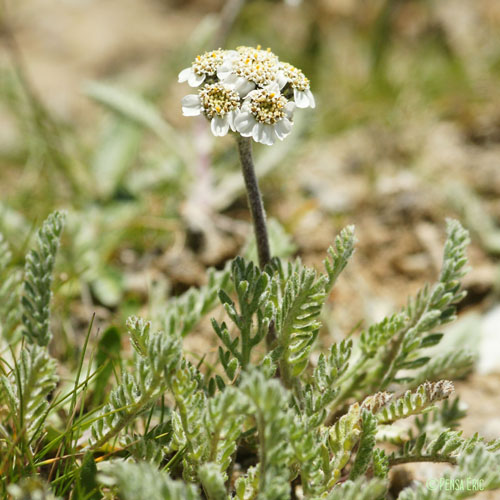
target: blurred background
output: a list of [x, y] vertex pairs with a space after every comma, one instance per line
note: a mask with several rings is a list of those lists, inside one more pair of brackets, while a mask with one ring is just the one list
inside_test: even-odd
[[[309, 76], [318, 107], [297, 112], [293, 133], [279, 146], [255, 146], [257, 168], [271, 225], [275, 255], [298, 255], [307, 263], [319, 267], [326, 249], [342, 226], [355, 223], [358, 241], [357, 253], [332, 296], [321, 341], [326, 345], [403, 305], [407, 296], [439, 273], [446, 216], [458, 218], [471, 232], [471, 271], [465, 280], [469, 293], [448, 338], [478, 352], [477, 372], [458, 389], [470, 407], [468, 422], [474, 431], [480, 426], [486, 439], [500, 436], [498, 381], [500, 369], [500, 8], [499, 0], [93, 0], [3, 0], [0, 21], [0, 230], [12, 244], [17, 261], [21, 263], [35, 226], [52, 210], [65, 207], [69, 213], [57, 274], [54, 314], [57, 355], [75, 360], [81, 339], [95, 311], [95, 327], [122, 326], [128, 313], [140, 313], [152, 318], [165, 312], [167, 299], [205, 282], [207, 266], [220, 267], [243, 250], [252, 232], [232, 137], [212, 138], [205, 122], [181, 117], [180, 98], [191, 91], [186, 84], [177, 84], [177, 74], [199, 54], [209, 49], [262, 44]], [[203, 324], [194, 338], [199, 347], [211, 331]]]

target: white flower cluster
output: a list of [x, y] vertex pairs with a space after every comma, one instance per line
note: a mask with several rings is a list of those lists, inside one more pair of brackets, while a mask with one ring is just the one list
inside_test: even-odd
[[282, 63], [270, 49], [262, 50], [260, 46], [256, 48], [243, 46], [233, 50], [216, 50], [197, 56], [191, 66], [180, 72], [179, 82], [187, 82], [192, 87], [198, 88], [198, 93], [185, 96], [182, 100], [183, 115], [188, 116], [204, 115], [210, 122], [212, 133], [216, 136], [224, 136], [231, 130], [245, 137], [251, 137], [256, 141], [270, 146], [278, 139], [282, 140], [290, 133], [293, 122], [293, 113], [296, 107], [302, 108], [315, 107], [315, 100], [310, 88], [310, 83], [301, 70], [287, 63]]

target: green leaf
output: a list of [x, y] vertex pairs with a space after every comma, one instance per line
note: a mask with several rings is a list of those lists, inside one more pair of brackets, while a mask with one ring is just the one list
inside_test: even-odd
[[423, 357], [410, 361], [404, 362], [397, 366], [402, 369], [414, 369], [419, 368], [423, 366], [428, 363], [431, 358], [429, 357]]
[[435, 356], [425, 365], [425, 367], [416, 374], [410, 387], [414, 387], [426, 381], [435, 381], [441, 379], [448, 379], [452, 380], [462, 377], [474, 369], [476, 358], [476, 354], [466, 349], [461, 348], [442, 353]]
[[299, 272], [294, 272], [285, 278], [281, 280], [280, 287], [283, 291], [283, 295], [278, 304], [275, 324], [277, 333], [278, 343], [284, 350], [283, 356], [279, 363], [285, 385], [291, 388], [291, 377], [295, 377], [304, 371], [307, 365], [311, 348], [321, 325], [318, 318], [323, 304], [326, 299], [325, 284], [326, 279], [323, 275], [318, 278], [314, 270], [304, 268]]
[[87, 452], [84, 456], [79, 472], [78, 478], [77, 489], [79, 492], [79, 498], [84, 498], [88, 500], [99, 500], [101, 496], [98, 490], [97, 475], [97, 469], [92, 452]]
[[377, 419], [370, 411], [364, 410], [362, 411], [361, 436], [360, 441], [356, 457], [350, 472], [349, 479], [354, 480], [364, 474], [368, 468], [372, 460], [373, 451], [376, 442], [375, 437], [377, 426]]
[[107, 266], [100, 269], [97, 277], [92, 281], [91, 286], [93, 292], [100, 303], [108, 307], [113, 307], [117, 306], [123, 297], [124, 287], [124, 282], [122, 273], [118, 269], [108, 266]]
[[164, 472], [159, 471], [152, 465], [148, 463], [142, 462], [136, 464], [119, 461], [102, 464], [102, 473], [98, 475], [99, 482], [107, 486], [116, 486], [123, 500], [137, 500], [141, 498], [152, 500], [200, 500], [200, 496], [195, 486], [178, 481], [173, 480]]
[[444, 334], [442, 333], [434, 333], [422, 338], [420, 345], [420, 349], [421, 348], [431, 347], [437, 345], [441, 340]]
[[379, 479], [366, 480], [363, 478], [358, 478], [358, 480], [354, 481], [349, 480], [334, 488], [334, 490], [324, 498], [327, 500], [376, 500], [383, 497], [387, 488], [386, 482]]
[[200, 481], [207, 496], [208, 500], [229, 500], [230, 497], [227, 494], [223, 475], [221, 474], [217, 465], [213, 463], [208, 463], [200, 466], [199, 473]]
[[133, 165], [138, 152], [142, 136], [142, 132], [136, 124], [128, 121], [114, 119], [110, 127], [107, 128], [99, 146], [92, 161], [92, 168], [95, 181], [95, 188], [100, 196], [105, 199], [110, 198], [117, 190], [127, 172]]
[[344, 228], [336, 238], [335, 241], [334, 246], [330, 247], [327, 252], [329, 258], [325, 259], [324, 263], [328, 278], [326, 285], [326, 292], [329, 293], [332, 289], [341, 272], [344, 270], [348, 262], [354, 251], [355, 238], [354, 235], [354, 226], [351, 225]]
[[154, 132], [171, 150], [190, 164], [191, 154], [185, 139], [175, 131], [173, 127], [160, 116], [155, 107], [141, 96], [129, 91], [124, 90], [108, 84], [97, 82], [88, 82], [85, 86], [84, 90], [87, 95], [114, 112], [131, 121]]
[[442, 380], [434, 383], [426, 382], [421, 385], [413, 392], [409, 390], [402, 396], [392, 401], [388, 404], [384, 406], [376, 413], [379, 423], [389, 423], [399, 419], [402, 419], [412, 415], [421, 413], [427, 408], [436, 402], [445, 399], [450, 396], [454, 389], [453, 385], [450, 381]]
[[120, 358], [121, 342], [121, 336], [119, 330], [115, 327], [111, 326], [104, 331], [97, 344], [97, 350], [95, 358], [95, 363], [98, 368], [104, 366], [94, 380], [93, 405], [98, 406], [103, 402], [108, 381], [113, 371], [113, 362], [118, 362]]
[[37, 242], [36, 249], [29, 250], [26, 260], [25, 268], [24, 291], [22, 299], [23, 310], [22, 321], [24, 326], [23, 333], [30, 343], [36, 343], [41, 346], [47, 346], [51, 340], [52, 334], [50, 330], [50, 303], [52, 296], [51, 287], [53, 279], [52, 275], [61, 234], [65, 218], [65, 213], [55, 211], [45, 220], [42, 227], [37, 233]]
[[18, 335], [15, 335], [21, 319], [21, 312], [19, 306], [22, 278], [21, 273], [17, 270], [12, 268], [12, 256], [9, 247], [2, 234], [0, 232], [0, 335], [9, 343], [13, 343]]
[[58, 381], [56, 361], [50, 357], [46, 348], [34, 344], [25, 346], [20, 352], [20, 356], [16, 363], [16, 373], [12, 373], [7, 377], [3, 375], [0, 379], [0, 384], [7, 396], [6, 400], [10, 410], [14, 416], [18, 435], [26, 435], [31, 440], [42, 431], [42, 427], [48, 415], [49, 404], [48, 397], [56, 387]]

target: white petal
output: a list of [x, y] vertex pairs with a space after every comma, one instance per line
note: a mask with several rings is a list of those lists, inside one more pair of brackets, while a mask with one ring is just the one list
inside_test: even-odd
[[257, 142], [259, 142], [263, 132], [263, 124], [261, 123], [256, 122], [252, 130], [252, 135], [253, 139]]
[[291, 119], [296, 106], [294, 102], [290, 101], [285, 105], [285, 113], [287, 117], [287, 118]]
[[216, 136], [223, 136], [227, 134], [229, 129], [229, 125], [228, 121], [227, 116], [223, 117], [215, 116], [211, 121], [211, 127], [212, 133]]
[[265, 87], [269, 92], [273, 92], [276, 94], [280, 94], [280, 87], [278, 83], [279, 82], [274, 82]]
[[239, 55], [238, 51], [234, 50], [226, 50], [224, 53], [223, 57], [225, 61], [227, 60], [231, 60], [239, 57]]
[[233, 132], [236, 131], [235, 126], [235, 119], [237, 115], [237, 112], [235, 111], [231, 111], [225, 116], [227, 116], [227, 120], [230, 128]]
[[266, 145], [270, 145], [274, 144], [274, 130], [272, 125], [265, 124], [261, 123], [256, 123], [253, 129], [252, 134], [255, 141]]
[[284, 72], [280, 71], [279, 71], [277, 75], [277, 82], [279, 86], [280, 89], [283, 89], [288, 82], [288, 80], [285, 75]]
[[196, 116], [200, 115], [202, 111], [202, 107], [200, 102], [199, 95], [191, 94], [184, 97], [181, 102], [182, 106], [182, 111], [184, 116]]
[[275, 133], [275, 127], [271, 125], [264, 125], [264, 132], [263, 137], [264, 135], [264, 141], [261, 142], [264, 144], [269, 145], [273, 145], [275, 141], [276, 134]]
[[298, 108], [305, 108], [309, 107], [309, 101], [308, 96], [307, 96], [305, 91], [300, 91], [296, 89], [294, 89], [294, 96], [295, 102]]
[[189, 67], [181, 71], [178, 76], [178, 82], [181, 83], [187, 81], [189, 81], [188, 80], [193, 72], [193, 68]]
[[217, 70], [217, 75], [220, 80], [224, 81], [230, 77], [231, 76], [232, 68], [232, 64], [228, 63], [223, 63]]
[[311, 108], [315, 108], [316, 104], [315, 103], [315, 99], [310, 89], [308, 89], [305, 91], [309, 101], [309, 105]]
[[248, 112], [242, 111], [236, 117], [234, 123], [236, 130], [244, 137], [248, 137], [252, 136], [254, 126], [256, 125], [256, 121], [252, 114]]
[[253, 97], [258, 94], [258, 90], [252, 90], [244, 97], [245, 101], [248, 100], [249, 100]]
[[238, 80], [239, 79], [238, 75], [237, 75], [231, 71], [229, 71], [229, 72], [225, 78], [223, 83], [227, 85], [232, 88], [234, 88], [234, 86]]
[[292, 128], [292, 124], [287, 118], [283, 118], [283, 119], [277, 122], [275, 126], [275, 132], [278, 139], [282, 140], [290, 133]]
[[199, 75], [193, 71], [188, 80], [188, 84], [192, 87], [198, 87], [205, 80], [206, 76], [204, 75]]
[[234, 85], [235, 90], [243, 97], [244, 97], [251, 91], [255, 88], [255, 84], [242, 77], [238, 77], [237, 80]]

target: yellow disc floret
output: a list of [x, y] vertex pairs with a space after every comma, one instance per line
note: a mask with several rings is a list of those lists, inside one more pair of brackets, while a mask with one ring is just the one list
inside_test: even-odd
[[305, 76], [301, 70], [288, 63], [281, 63], [280, 68], [283, 72], [285, 76], [289, 81], [292, 87], [300, 91], [304, 91], [310, 88], [310, 81]]
[[197, 56], [195, 60], [193, 61], [192, 66], [194, 72], [199, 75], [203, 75], [212, 76], [216, 74], [218, 68], [223, 62], [225, 51], [220, 49], [208, 52], [207, 52], [202, 55]]
[[285, 117], [285, 107], [287, 103], [287, 99], [283, 96], [275, 93], [266, 89], [260, 89], [262, 90], [255, 91], [250, 98], [249, 107], [250, 111], [258, 122], [272, 125]]
[[239, 108], [240, 100], [238, 93], [231, 89], [220, 83], [214, 83], [216, 84], [205, 85], [199, 92], [200, 101], [206, 116], [211, 119], [215, 116], [225, 116], [226, 114]]
[[259, 45], [257, 48], [242, 46], [237, 48], [238, 55], [232, 62], [232, 70], [238, 77], [243, 77], [259, 86], [264, 86], [276, 81], [277, 71], [279, 63], [278, 57], [269, 50], [261, 50]]

